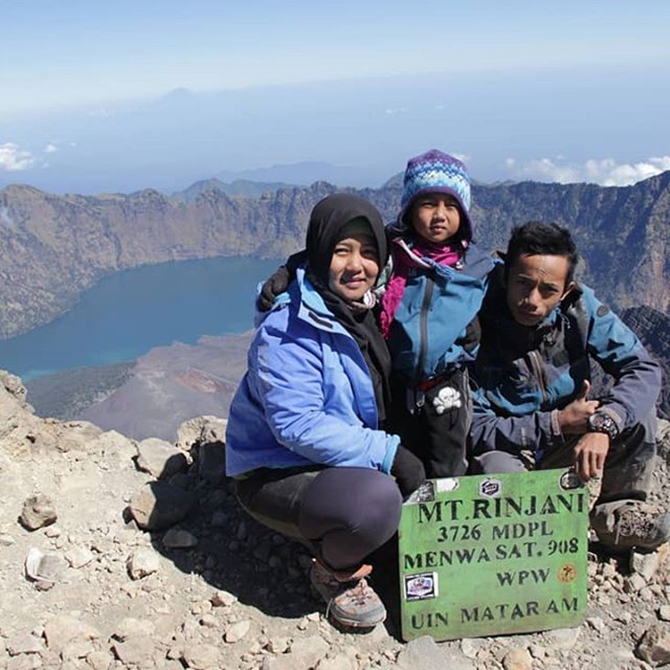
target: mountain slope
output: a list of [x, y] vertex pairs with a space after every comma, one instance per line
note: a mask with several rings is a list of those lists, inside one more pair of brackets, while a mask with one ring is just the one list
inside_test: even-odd
[[[10, 186], [0, 191], [0, 337], [11, 337], [55, 318], [75, 302], [79, 294], [106, 274], [143, 265], [167, 261], [233, 255], [282, 258], [302, 246], [310, 210], [316, 202], [337, 189], [329, 183], [319, 181], [309, 187], [283, 189], [262, 195], [259, 199], [231, 198], [218, 188], [206, 190], [188, 203], [148, 190], [129, 195], [57, 196], [26, 186]], [[473, 187], [473, 218], [481, 245], [489, 250], [504, 248], [511, 226], [533, 219], [556, 221], [572, 229], [585, 261], [581, 275], [603, 298], [620, 308], [645, 304], [665, 313], [670, 302], [670, 283], [666, 250], [670, 243], [670, 171], [630, 187], [608, 188], [583, 184], [564, 185], [531, 183]], [[392, 185], [384, 188], [357, 191], [376, 205], [388, 221], [392, 220], [398, 208], [401, 188]]]

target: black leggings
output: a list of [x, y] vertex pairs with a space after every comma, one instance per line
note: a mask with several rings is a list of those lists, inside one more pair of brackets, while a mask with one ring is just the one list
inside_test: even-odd
[[247, 479], [236, 481], [236, 494], [241, 505], [250, 515], [263, 524], [281, 533], [297, 539], [308, 545], [327, 566], [339, 570], [359, 566], [369, 554], [389, 540], [397, 530], [400, 518], [402, 499], [395, 481], [389, 476], [373, 469], [336, 467], [326, 468], [315, 467], [277, 470], [261, 469]]

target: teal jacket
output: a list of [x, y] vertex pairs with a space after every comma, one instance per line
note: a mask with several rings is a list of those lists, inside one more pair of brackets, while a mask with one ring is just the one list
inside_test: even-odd
[[661, 370], [632, 331], [605, 305], [599, 301], [589, 287], [580, 284], [538, 327], [525, 327], [515, 322], [508, 308], [501, 276], [495, 273], [481, 313], [482, 341], [472, 377], [475, 387], [473, 394], [474, 408], [472, 439], [477, 453], [498, 449], [509, 451], [528, 449], [540, 454], [550, 447], [562, 444], [563, 439], [554, 414], [578, 397], [585, 380], [591, 380], [590, 361], [596, 362], [613, 379], [613, 385], [601, 400], [601, 406], [616, 422], [620, 431], [640, 423], [654, 408], [661, 386]]
[[[408, 278], [403, 295], [390, 328], [388, 342], [393, 361], [393, 369], [411, 386], [440, 375], [456, 365], [472, 362], [476, 353], [476, 347], [464, 347], [468, 327], [478, 314], [488, 285], [488, 278], [497, 261], [489, 254], [482, 251], [474, 242], [465, 251], [463, 259], [457, 267], [449, 267], [424, 258], [419, 259], [413, 275]], [[412, 253], [411, 246], [404, 241], [394, 243], [391, 254]]]

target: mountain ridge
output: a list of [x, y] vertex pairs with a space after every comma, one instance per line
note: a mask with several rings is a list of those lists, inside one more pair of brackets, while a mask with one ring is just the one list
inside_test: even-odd
[[[27, 185], [13, 185], [0, 190], [0, 338], [12, 337], [53, 319], [73, 305], [80, 293], [108, 274], [147, 264], [219, 256], [253, 256], [279, 259], [302, 247], [310, 210], [319, 199], [339, 190], [356, 193], [376, 204], [386, 221], [391, 221], [398, 210], [401, 190], [395, 183], [378, 189], [341, 189], [321, 180], [307, 187], [281, 188], [255, 199], [229, 196], [220, 189], [203, 190], [193, 201], [183, 202], [150, 188], [132, 194], [72, 195], [56, 196]], [[504, 249], [511, 227], [532, 219], [554, 220], [572, 230], [584, 260], [579, 275], [617, 309], [647, 304], [665, 314], [670, 303], [670, 283], [666, 252], [670, 244], [670, 171], [627, 187], [602, 187], [591, 184], [547, 184], [535, 182], [495, 185], [473, 185], [472, 217], [481, 247], [489, 250]]]
[[224, 182], [216, 178], [196, 182], [184, 190], [175, 192], [170, 195], [171, 198], [184, 202], [192, 202], [202, 193], [209, 190], [220, 190], [232, 197], [246, 197], [256, 199], [260, 197], [266, 192], [274, 192], [280, 189], [292, 188], [294, 185], [281, 182], [256, 182], [248, 180], [238, 179], [231, 182]]

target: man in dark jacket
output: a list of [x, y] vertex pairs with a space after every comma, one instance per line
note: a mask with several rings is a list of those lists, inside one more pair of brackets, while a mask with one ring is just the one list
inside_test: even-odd
[[[646, 505], [654, 462], [656, 422], [655, 405], [661, 386], [661, 372], [632, 331], [605, 305], [597, 300], [591, 289], [573, 280], [578, 254], [569, 232], [557, 225], [531, 222], [513, 230], [504, 266], [493, 278], [481, 312], [482, 342], [476, 363], [472, 436], [476, 465], [485, 473], [513, 472], [528, 469], [572, 466], [583, 481], [592, 483], [602, 477], [600, 493], [591, 512], [591, 525], [604, 545], [617, 549], [636, 547], [653, 549], [670, 539], [670, 513]], [[614, 379], [610, 389], [598, 399], [589, 399], [591, 361], [595, 361]]]

